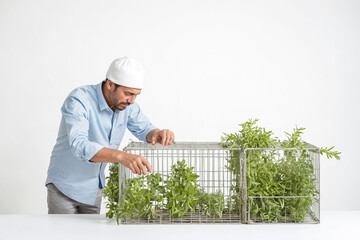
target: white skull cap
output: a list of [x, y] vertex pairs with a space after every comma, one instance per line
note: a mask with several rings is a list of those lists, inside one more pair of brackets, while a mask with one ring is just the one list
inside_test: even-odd
[[123, 57], [114, 59], [109, 68], [105, 77], [110, 80], [116, 84], [132, 88], [142, 89], [143, 85], [144, 75], [143, 67], [139, 61], [133, 58], [129, 57]]

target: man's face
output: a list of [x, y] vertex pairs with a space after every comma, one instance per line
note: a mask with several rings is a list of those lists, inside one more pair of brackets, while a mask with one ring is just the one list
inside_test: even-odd
[[119, 110], [123, 110], [129, 105], [134, 103], [135, 102], [135, 98], [141, 93], [141, 89], [131, 88], [122, 86], [118, 86], [118, 87], [113, 86], [111, 90], [109, 98], [111, 106], [109, 106]]

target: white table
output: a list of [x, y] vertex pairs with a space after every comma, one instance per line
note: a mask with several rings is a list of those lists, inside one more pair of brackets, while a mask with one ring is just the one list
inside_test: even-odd
[[278, 240], [283, 239], [289, 240], [296, 239], [307, 240], [305, 239], [329, 240], [334, 239], [338, 240], [349, 239], [353, 239], [360, 240], [360, 211], [325, 211], [321, 213], [321, 224], [272, 224], [250, 225], [238, 224], [234, 225], [224, 224], [164, 225], [122, 225], [118, 226], [115, 221], [107, 219], [102, 215], [0, 215], [0, 240], [21, 239], [60, 239], [64, 240], [73, 239], [84, 239], [88, 240], [93, 239], [154, 239], [158, 240], [163, 239], [180, 239], [184, 240], [193, 239], [215, 239], [219, 240], [238, 239], [274, 239]]

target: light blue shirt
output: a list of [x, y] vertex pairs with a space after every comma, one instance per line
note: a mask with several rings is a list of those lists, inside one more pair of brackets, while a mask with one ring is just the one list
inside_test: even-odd
[[147, 134], [156, 127], [152, 125], [136, 103], [129, 105], [122, 111], [118, 110], [112, 111], [107, 104], [102, 92], [102, 83], [95, 85], [90, 85], [77, 88], [71, 92], [65, 101], [61, 109], [62, 116], [58, 136], [51, 156], [47, 179], [45, 184], [52, 183], [64, 194], [72, 199], [85, 204], [94, 205], [99, 188], [105, 187], [105, 177], [104, 170], [107, 163], [96, 163], [89, 160], [103, 147], [114, 149], [118, 149], [125, 132], [126, 128], [135, 136], [140, 140], [145, 142]]

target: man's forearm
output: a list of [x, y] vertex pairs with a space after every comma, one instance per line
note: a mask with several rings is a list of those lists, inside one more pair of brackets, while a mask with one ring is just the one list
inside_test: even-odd
[[[126, 154], [125, 152], [118, 150], [107, 148], [103, 147], [105, 148], [100, 149], [90, 160], [90, 161], [95, 162], [116, 162], [120, 163], [123, 158], [123, 155]], [[147, 134], [146, 139], [149, 142], [151, 142], [151, 140], [155, 132], [160, 131], [159, 129], [153, 129]]]
[[148, 172], [152, 173], [152, 168], [149, 162], [142, 156], [129, 153], [123, 151], [106, 148], [103, 148], [100, 150], [92, 157], [90, 161], [95, 162], [119, 163], [130, 169], [134, 174], [140, 174], [138, 175], [145, 174], [145, 176]]
[[105, 148], [100, 149], [90, 160], [90, 161], [95, 162], [117, 162], [117, 163], [121, 162], [123, 152], [122, 151], [108, 148], [103, 147]]

